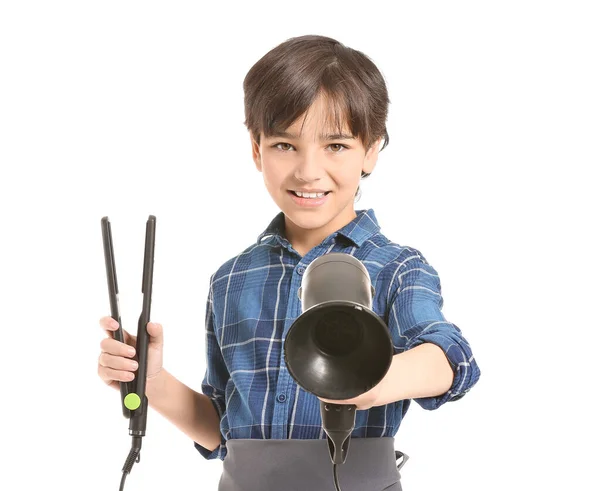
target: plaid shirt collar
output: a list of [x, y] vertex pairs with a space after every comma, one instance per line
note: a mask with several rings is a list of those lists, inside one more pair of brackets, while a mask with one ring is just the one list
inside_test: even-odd
[[[353, 220], [337, 231], [332, 234], [335, 237], [340, 235], [350, 240], [359, 248], [364, 242], [379, 232], [380, 228], [372, 208], [367, 210], [356, 210], [357, 215]], [[279, 212], [273, 219], [268, 226], [257, 238], [257, 244], [260, 244], [263, 239], [274, 237], [280, 243], [288, 242], [285, 238], [285, 221], [283, 212]]]

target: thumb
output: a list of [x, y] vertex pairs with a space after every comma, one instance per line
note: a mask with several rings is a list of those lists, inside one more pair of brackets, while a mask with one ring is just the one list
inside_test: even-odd
[[155, 347], [163, 347], [163, 328], [161, 324], [157, 323], [149, 322], [147, 325], [147, 331], [150, 336], [149, 345], [153, 345]]

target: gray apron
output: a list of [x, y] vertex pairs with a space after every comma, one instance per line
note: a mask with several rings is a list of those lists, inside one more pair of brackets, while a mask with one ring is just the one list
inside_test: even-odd
[[[253, 439], [231, 439], [226, 442], [227, 453], [223, 462], [223, 470], [217, 491], [335, 491], [333, 468], [326, 439], [277, 439], [273, 440]], [[338, 465], [338, 475], [340, 491], [401, 491], [399, 471], [409, 457], [404, 454], [394, 450], [394, 437], [376, 437], [372, 438], [352, 438], [349, 444], [348, 455], [344, 464]], [[401, 458], [400, 464], [395, 462]]]

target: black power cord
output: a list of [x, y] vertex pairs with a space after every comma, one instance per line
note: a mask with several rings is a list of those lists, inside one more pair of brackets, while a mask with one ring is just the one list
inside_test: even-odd
[[333, 466], [334, 483], [336, 490], [337, 491], [341, 491], [340, 488], [338, 477], [338, 471], [337, 464], [334, 463]]
[[130, 472], [133, 467], [134, 462], [140, 462], [140, 452], [142, 449], [142, 436], [135, 436], [131, 438], [131, 449], [128, 456], [123, 465], [123, 476], [121, 479], [121, 484], [119, 487], [119, 491], [122, 491], [125, 486], [125, 479]]
[[131, 471], [134, 463], [140, 461], [140, 454], [142, 441], [142, 437], [136, 436], [132, 436], [132, 446], [128, 456], [122, 469], [123, 473], [120, 485], [119, 491], [123, 491], [126, 477]]

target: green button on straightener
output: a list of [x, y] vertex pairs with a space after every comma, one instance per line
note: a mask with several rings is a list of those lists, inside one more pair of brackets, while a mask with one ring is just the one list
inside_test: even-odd
[[141, 400], [139, 396], [135, 393], [128, 393], [124, 399], [124, 404], [127, 408], [131, 410], [135, 410], [140, 407], [141, 403]]

